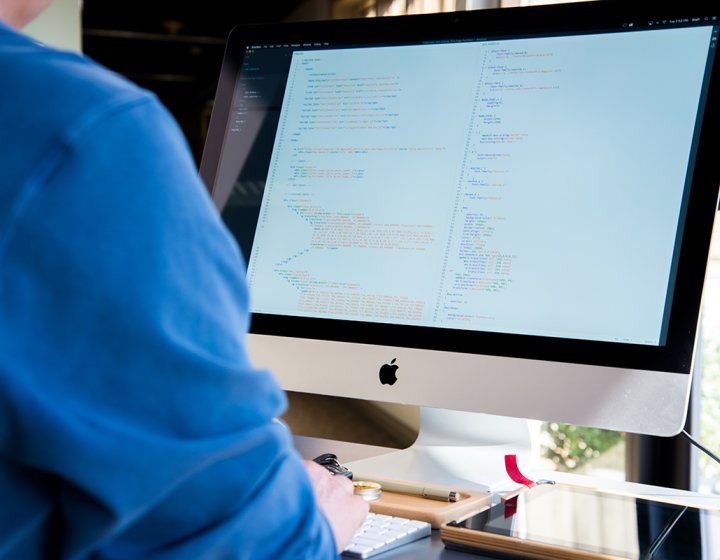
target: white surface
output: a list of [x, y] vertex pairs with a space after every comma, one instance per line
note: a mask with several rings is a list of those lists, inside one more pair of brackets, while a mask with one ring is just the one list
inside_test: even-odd
[[48, 9], [35, 20], [25, 27], [23, 31], [32, 37], [50, 46], [66, 50], [81, 51], [81, 0], [55, 0]]

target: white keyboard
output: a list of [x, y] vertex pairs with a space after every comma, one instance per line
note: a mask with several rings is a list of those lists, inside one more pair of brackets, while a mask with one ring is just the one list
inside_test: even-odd
[[357, 558], [369, 558], [411, 542], [429, 536], [431, 532], [431, 525], [426, 522], [385, 515], [369, 513], [365, 522], [355, 534], [350, 545], [343, 551], [342, 555]]

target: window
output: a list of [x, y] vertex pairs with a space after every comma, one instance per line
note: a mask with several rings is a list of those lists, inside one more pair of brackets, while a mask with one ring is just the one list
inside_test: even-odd
[[[713, 236], [703, 297], [702, 334], [702, 358], [700, 374], [696, 381], [697, 385], [694, 394], [699, 406], [699, 427], [693, 427], [694, 435], [707, 447], [716, 454], [720, 453], [720, 432], [717, 428], [720, 424], [720, 215], [717, 215]], [[720, 465], [703, 453], [699, 453], [697, 479], [699, 491], [720, 494]]]

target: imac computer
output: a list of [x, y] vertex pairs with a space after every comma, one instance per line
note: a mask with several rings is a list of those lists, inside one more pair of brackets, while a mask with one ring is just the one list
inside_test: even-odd
[[[720, 7], [712, 2], [590, 2], [574, 4], [394, 17], [236, 27], [229, 38], [200, 173], [246, 259], [252, 321], [248, 344], [256, 365], [271, 369], [287, 390], [422, 406], [422, 433], [415, 447], [381, 467], [423, 481], [415, 466], [427, 459], [480, 472], [483, 464], [503, 461], [472, 454], [462, 442], [474, 439], [497, 452], [505, 441], [523, 442], [524, 435], [503, 419], [525, 418], [668, 436], [680, 432], [686, 416], [703, 282], [720, 180], [720, 89], [717, 53]], [[483, 413], [475, 424], [463, 412]]]

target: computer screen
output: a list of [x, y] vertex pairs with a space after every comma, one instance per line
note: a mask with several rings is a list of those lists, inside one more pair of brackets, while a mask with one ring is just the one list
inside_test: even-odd
[[200, 172], [246, 259], [252, 321], [249, 343], [257, 364], [272, 368], [285, 389], [665, 435], [678, 433], [686, 413], [705, 267], [718, 194], [719, 175], [714, 146], [720, 145], [716, 48], [720, 11], [708, 3], [593, 3], [356, 20], [276, 24], [236, 28], [230, 36]]

